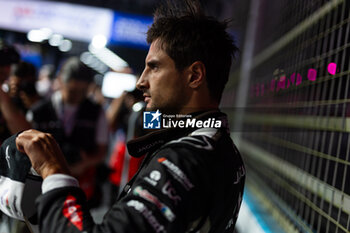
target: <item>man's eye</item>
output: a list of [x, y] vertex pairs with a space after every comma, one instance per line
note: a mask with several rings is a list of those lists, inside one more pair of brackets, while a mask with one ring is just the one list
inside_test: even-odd
[[150, 69], [152, 69], [153, 70], [158, 68], [159, 67], [155, 64], [151, 64], [149, 65]]

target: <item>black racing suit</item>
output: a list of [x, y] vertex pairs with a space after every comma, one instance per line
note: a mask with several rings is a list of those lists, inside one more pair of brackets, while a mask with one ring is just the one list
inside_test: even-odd
[[[146, 155], [145, 159], [138, 172], [126, 186], [116, 202], [105, 216], [101, 224], [95, 224], [86, 208], [84, 193], [77, 187], [64, 187], [56, 188], [41, 195], [37, 200], [40, 232], [49, 233], [71, 233], [75, 232], [98, 233], [125, 233], [166, 232], [171, 233], [194, 232], [233, 232], [242, 199], [245, 176], [245, 169], [240, 155], [230, 138], [228, 128], [222, 127], [218, 129], [213, 128], [167, 129], [162, 129], [128, 142], [129, 153], [134, 156]], [[200, 114], [196, 119], [220, 119], [225, 126], [226, 116], [222, 113], [215, 111]]]

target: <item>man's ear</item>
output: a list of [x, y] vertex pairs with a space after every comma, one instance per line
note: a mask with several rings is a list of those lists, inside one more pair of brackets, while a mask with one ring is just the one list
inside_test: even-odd
[[206, 76], [206, 69], [204, 64], [200, 61], [197, 61], [193, 63], [188, 67], [189, 75], [189, 86], [192, 88], [197, 88], [205, 82]]

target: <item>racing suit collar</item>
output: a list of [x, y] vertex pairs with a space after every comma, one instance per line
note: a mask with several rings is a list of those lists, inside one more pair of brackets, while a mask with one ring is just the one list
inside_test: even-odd
[[[199, 128], [166, 128], [164, 129], [160, 129], [152, 132], [143, 136], [130, 140], [127, 144], [128, 151], [131, 156], [136, 157], [140, 157], [151, 151], [153, 151], [157, 149], [161, 146], [170, 141], [189, 134]], [[191, 115], [198, 120], [205, 120], [209, 118], [214, 118], [222, 122], [221, 127], [228, 131], [228, 123], [226, 114], [223, 113], [218, 110], [214, 110], [210, 111], [202, 112], [197, 112]]]

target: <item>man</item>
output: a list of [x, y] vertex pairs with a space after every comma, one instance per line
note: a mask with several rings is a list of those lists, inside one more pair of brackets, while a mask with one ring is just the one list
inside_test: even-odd
[[70, 57], [63, 65], [58, 75], [61, 85], [61, 89], [53, 94], [50, 98], [36, 104], [27, 115], [28, 120], [32, 122], [35, 129], [52, 134], [59, 144], [71, 169], [73, 174], [79, 181], [81, 187], [92, 205], [98, 204], [100, 194], [96, 191], [96, 179], [95, 181], [96, 168], [103, 160], [107, 150], [108, 132], [108, 127], [104, 112], [101, 106], [91, 101], [87, 96], [89, 86], [93, 80], [93, 71], [79, 60], [77, 57]]
[[242, 197], [245, 174], [243, 162], [231, 139], [225, 126], [226, 116], [218, 110], [221, 95], [228, 77], [232, 56], [236, 49], [230, 37], [225, 31], [226, 25], [202, 14], [198, 5], [191, 1], [186, 1], [187, 9], [178, 11], [177, 5], [159, 9], [156, 13], [154, 22], [147, 34], [148, 40], [151, 44], [146, 60], [146, 66], [136, 86], [143, 91], [148, 110], [158, 110], [162, 113], [192, 115], [197, 122], [215, 119], [219, 121], [217, 128], [201, 128], [199, 123], [196, 128], [170, 128], [157, 130], [145, 136], [133, 140], [128, 143], [129, 153], [134, 156], [146, 155], [140, 169], [126, 186], [117, 201], [106, 215], [101, 225], [95, 225], [86, 209], [83, 195], [72, 178], [58, 146], [50, 135], [35, 131], [26, 131], [17, 137], [17, 147], [29, 156], [33, 166], [44, 179], [42, 196], [37, 200], [40, 225], [42, 232], [99, 232], [103, 233], [142, 232], [168, 232], [172, 233], [191, 232], [233, 232]]

